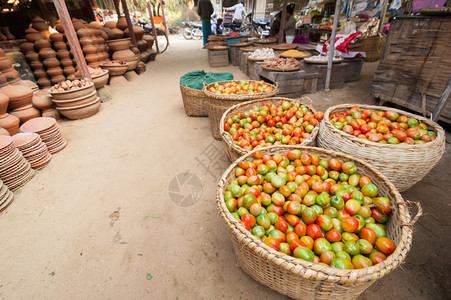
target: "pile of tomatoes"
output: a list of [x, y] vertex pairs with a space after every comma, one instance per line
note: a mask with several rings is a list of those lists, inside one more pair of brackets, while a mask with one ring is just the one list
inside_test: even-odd
[[238, 83], [233, 81], [227, 82], [223, 84], [216, 83], [208, 89], [208, 91], [215, 94], [228, 95], [247, 95], [263, 93], [269, 93], [274, 91], [274, 86], [266, 83], [263, 80], [259, 81], [245, 81], [243, 80]]
[[396, 248], [394, 242], [386, 236], [385, 224], [391, 211], [391, 203], [388, 198], [379, 196], [377, 186], [366, 176], [360, 176], [354, 162], [348, 161], [343, 163], [336, 159], [325, 160], [316, 155], [291, 149], [287, 154], [263, 155], [261, 151], [254, 152], [252, 161], [240, 161], [235, 170], [236, 179], [232, 180], [224, 193], [225, 205], [238, 222], [268, 246], [283, 253], [311, 262], [342, 269], [357, 269], [373, 266], [385, 260]]
[[293, 145], [300, 144], [311, 137], [312, 133], [324, 116], [324, 112], [318, 112], [314, 113], [305, 105], [298, 102], [283, 100], [280, 105], [264, 103], [260, 106], [254, 106], [251, 110], [236, 113], [232, 118], [227, 119], [224, 125], [224, 130], [230, 134], [235, 144], [244, 149], [251, 150], [256, 147], [264, 147], [284, 144]]
[[404, 115], [400, 115], [396, 112], [388, 110], [384, 112], [367, 109], [362, 110], [357, 105], [342, 113], [332, 113], [328, 119], [334, 127], [347, 133], [357, 137], [379, 143], [396, 144], [421, 144], [430, 142], [436, 138], [436, 132], [429, 130], [428, 126], [414, 118], [410, 118]]

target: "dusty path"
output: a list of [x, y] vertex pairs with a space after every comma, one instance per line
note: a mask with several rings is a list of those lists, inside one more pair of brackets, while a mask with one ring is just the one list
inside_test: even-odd
[[[62, 131], [69, 143], [65, 150], [55, 155], [50, 165], [38, 173], [36, 177], [16, 194], [16, 200], [0, 218], [0, 299], [285, 299], [281, 295], [259, 284], [243, 273], [237, 265], [231, 242], [223, 222], [217, 214], [215, 199], [216, 182], [223, 170], [212, 168], [204, 169], [201, 163], [208, 164], [208, 157], [220, 162], [226, 159], [221, 143], [211, 137], [208, 118], [189, 118], [184, 114], [178, 83], [179, 77], [189, 71], [202, 69], [209, 70], [206, 51], [201, 49], [201, 41], [186, 41], [174, 36], [169, 50], [147, 66], [147, 72], [125, 86], [110, 88], [115, 99], [103, 104], [99, 114], [84, 120], [60, 122]], [[441, 208], [435, 213], [423, 218], [426, 225], [416, 227], [414, 248], [406, 264], [371, 287], [361, 299], [389, 298], [392, 294], [405, 299], [421, 298], [442, 298], [450, 287], [446, 279], [449, 272], [449, 223], [446, 218], [450, 211], [449, 188], [449, 150], [445, 162], [421, 183], [406, 193], [410, 200], [426, 200], [434, 198]], [[316, 107], [323, 109], [335, 103], [349, 103], [349, 97], [357, 98], [355, 102], [369, 102], [368, 85], [377, 63], [365, 64], [365, 72], [360, 82], [329, 94], [319, 93], [312, 96]], [[177, 206], [178, 197], [169, 198], [169, 188], [176, 194], [187, 195], [186, 189], [176, 190], [177, 183], [171, 181], [178, 177], [181, 181], [187, 175], [200, 180], [195, 204], [189, 198]], [[239, 68], [230, 66], [213, 70], [231, 72], [239, 79], [244, 77]], [[436, 230], [444, 238], [433, 244], [438, 238], [426, 230]], [[428, 275], [419, 271], [429, 269]]]

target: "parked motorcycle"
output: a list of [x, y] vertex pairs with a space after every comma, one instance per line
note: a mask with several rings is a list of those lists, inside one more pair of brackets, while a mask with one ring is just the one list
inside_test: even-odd
[[184, 38], [188, 40], [192, 39], [196, 39], [200, 40], [203, 36], [202, 31], [202, 26], [201, 22], [198, 22], [188, 21], [186, 22], [182, 22], [183, 27], [182, 30], [182, 34]]
[[233, 32], [241, 32], [239, 33], [247, 32], [251, 32], [256, 33], [260, 35], [261, 38], [269, 36], [270, 25], [269, 27], [270, 21], [255, 19], [252, 18], [252, 13], [249, 13], [246, 17], [246, 21], [244, 22], [228, 21], [226, 17], [225, 19], [226, 20], [223, 24], [226, 30], [225, 31], [226, 33]]

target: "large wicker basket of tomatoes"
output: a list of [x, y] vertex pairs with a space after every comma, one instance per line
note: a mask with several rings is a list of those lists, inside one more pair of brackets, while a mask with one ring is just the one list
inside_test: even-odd
[[354, 299], [373, 283], [393, 270], [403, 262], [412, 245], [412, 225], [422, 213], [421, 206], [417, 203], [418, 211], [417, 216], [411, 220], [408, 206], [394, 185], [381, 173], [363, 161], [338, 152], [319, 148], [299, 146], [274, 146], [266, 148], [257, 149], [239, 158], [226, 170], [218, 185], [217, 194], [217, 203], [220, 214], [227, 226], [240, 267], [255, 280], [287, 296], [298, 299]]
[[204, 84], [203, 91], [207, 98], [207, 109], [213, 135], [215, 139], [221, 139], [219, 128], [220, 121], [223, 114], [228, 108], [236, 104], [251, 100], [272, 97], [278, 93], [278, 83], [270, 84], [263, 81], [256, 81], [235, 80], [231, 81], [224, 81], [207, 84]]
[[401, 192], [408, 189], [427, 175], [430, 171], [440, 160], [445, 150], [445, 137], [444, 130], [436, 123], [423, 117], [393, 108], [378, 106], [343, 104], [331, 107], [325, 112], [324, 119], [321, 123], [317, 141], [318, 146], [328, 149], [339, 151], [367, 161], [389, 178]]
[[309, 97], [304, 97], [299, 100], [279, 97], [254, 100], [234, 105], [223, 114], [220, 124], [220, 133], [227, 152], [228, 157], [232, 161], [254, 149], [276, 145], [294, 145], [315, 146], [316, 137], [319, 130], [319, 123], [322, 119], [324, 114], [315, 110], [312, 105], [312, 101]]

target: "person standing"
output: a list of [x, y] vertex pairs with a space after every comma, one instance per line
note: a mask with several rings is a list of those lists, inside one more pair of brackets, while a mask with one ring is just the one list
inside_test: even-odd
[[295, 39], [296, 29], [296, 21], [293, 14], [295, 5], [293, 4], [288, 4], [286, 8], [286, 20], [284, 26], [284, 31], [285, 35], [286, 43], [290, 44], [293, 43], [294, 37]]
[[211, 28], [212, 34], [216, 35], [221, 34], [224, 29], [224, 26], [222, 25], [223, 21], [222, 18], [218, 18], [216, 22], [217, 23], [212, 24]]
[[233, 18], [232, 23], [235, 23], [238, 28], [242, 23], [246, 16], [246, 10], [244, 6], [244, 0], [237, 0], [237, 4], [236, 4], [233, 6], [225, 9], [225, 11], [234, 11], [234, 15]]
[[210, 0], [198, 0], [197, 12], [200, 17], [202, 22], [203, 42], [203, 48], [206, 48], [205, 47], [208, 42], [208, 38], [211, 34], [211, 16], [214, 12], [213, 6]]

